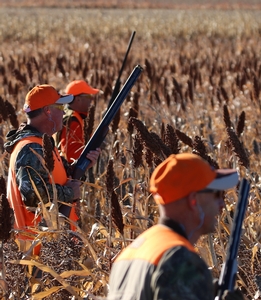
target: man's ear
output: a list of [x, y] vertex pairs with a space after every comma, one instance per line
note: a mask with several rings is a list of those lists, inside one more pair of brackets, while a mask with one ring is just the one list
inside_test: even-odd
[[45, 106], [43, 109], [44, 113], [48, 116], [49, 116], [51, 112], [50, 111], [50, 110], [49, 106]]
[[189, 208], [193, 210], [197, 209], [197, 205], [196, 192], [193, 192], [189, 194], [187, 198], [188, 200], [188, 204]]

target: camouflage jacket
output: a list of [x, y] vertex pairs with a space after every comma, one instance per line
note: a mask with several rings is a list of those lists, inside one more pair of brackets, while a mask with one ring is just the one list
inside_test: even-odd
[[[166, 251], [157, 263], [152, 263], [148, 260], [152, 252], [154, 256], [157, 247], [151, 248], [151, 251], [145, 253], [145, 259], [140, 259], [139, 249], [143, 242], [149, 242], [142, 234], [128, 247], [133, 248], [126, 257], [123, 252], [117, 259], [112, 268], [109, 284], [110, 290], [108, 300], [167, 300], [214, 300], [214, 286], [212, 280], [212, 276], [205, 262], [200, 258], [196, 252], [190, 251], [187, 247], [181, 246], [172, 247]], [[164, 219], [161, 223], [169, 228], [187, 240], [186, 236], [180, 225], [171, 220]], [[154, 234], [153, 239], [159, 240], [159, 236]], [[120, 259], [123, 254], [124, 259]]]
[[[25, 205], [31, 207], [36, 207], [39, 201], [31, 182], [32, 179], [44, 203], [48, 203], [47, 189], [52, 200], [53, 190], [52, 186], [49, 182], [49, 176], [46, 170], [42, 165], [40, 161], [31, 149], [43, 157], [43, 148], [37, 143], [30, 143], [23, 147], [17, 156], [15, 168], [16, 177], [16, 181]], [[16, 130], [12, 130], [6, 135], [7, 141], [4, 146], [6, 151], [11, 154], [15, 145], [23, 138], [31, 136], [42, 137], [42, 134], [30, 125], [23, 124]], [[57, 194], [59, 200], [67, 203], [72, 202], [74, 197], [72, 188], [56, 184]], [[63, 160], [65, 168], [69, 170], [70, 166], [65, 160]], [[44, 182], [46, 186], [42, 183]]]

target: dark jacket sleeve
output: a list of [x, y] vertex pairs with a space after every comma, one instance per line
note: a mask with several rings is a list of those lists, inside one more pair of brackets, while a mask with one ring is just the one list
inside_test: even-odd
[[153, 300], [173, 299], [178, 300], [214, 300], [214, 287], [212, 281], [212, 276], [205, 263], [197, 254], [190, 251], [186, 248], [182, 247], [174, 247], [164, 254], [153, 275], [151, 284], [154, 291], [154, 296]]

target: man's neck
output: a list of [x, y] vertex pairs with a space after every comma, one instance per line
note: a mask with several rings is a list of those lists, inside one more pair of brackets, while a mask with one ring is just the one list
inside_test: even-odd
[[160, 224], [164, 225], [170, 228], [174, 231], [181, 235], [187, 239], [188, 239], [185, 229], [185, 227], [181, 224], [170, 218], [166, 217], [161, 217], [159, 220], [159, 224]]
[[34, 119], [32, 120], [28, 119], [27, 124], [28, 125], [32, 127], [42, 134], [46, 133], [47, 134], [51, 137], [53, 133], [52, 134], [52, 130], [49, 127], [49, 123], [45, 121], [35, 120]]

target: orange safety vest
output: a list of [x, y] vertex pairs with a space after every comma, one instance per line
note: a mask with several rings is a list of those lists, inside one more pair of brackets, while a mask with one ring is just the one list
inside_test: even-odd
[[81, 113], [79, 113], [75, 111], [74, 110], [71, 116], [71, 117], [75, 117], [77, 119], [81, 126], [82, 129], [84, 125], [84, 121], [80, 114]]
[[[39, 143], [42, 147], [43, 139], [39, 137], [32, 136], [30, 137], [26, 137], [20, 140], [15, 146], [11, 154], [10, 158], [8, 179], [7, 188], [7, 196], [11, 207], [14, 211], [15, 220], [14, 227], [15, 229], [24, 230], [28, 230], [28, 227], [34, 227], [39, 223], [40, 219], [39, 216], [35, 221], [35, 214], [29, 211], [26, 207], [23, 201], [19, 190], [16, 181], [15, 166], [18, 153], [26, 145], [30, 143]], [[53, 154], [54, 164], [54, 169], [52, 173], [53, 179], [56, 184], [64, 185], [67, 181], [67, 176], [61, 159], [60, 158], [57, 148], [54, 148], [55, 154]], [[73, 205], [69, 218], [73, 221], [77, 221], [78, 217], [75, 212], [75, 208]], [[24, 239], [28, 239], [28, 236], [19, 234], [19, 238]], [[51, 184], [51, 178], [50, 181]]]
[[[63, 126], [62, 130], [56, 133], [55, 132], [54, 138], [56, 142], [56, 144], [61, 153], [59, 154], [66, 158], [70, 162], [70, 158], [66, 156], [71, 152], [68, 149], [69, 143], [72, 141], [69, 139], [75, 139], [75, 141], [81, 142], [83, 143], [84, 138], [83, 133], [84, 121], [80, 114], [81, 113], [75, 112], [77, 111], [72, 111], [71, 115], [66, 115], [63, 121]], [[72, 133], [71, 125], [70, 122], [72, 122], [72, 118], [74, 118], [78, 121], [79, 125], [78, 125], [77, 129], [81, 130], [81, 136], [76, 136], [75, 133]], [[69, 124], [68, 122], [69, 119]]]
[[116, 260], [116, 263], [120, 261], [127, 260], [127, 261], [131, 260], [140, 259], [147, 261], [151, 264], [157, 266], [164, 253], [168, 250], [174, 247], [179, 246], [183, 246], [192, 252], [196, 252], [193, 246], [188, 240], [165, 225], [157, 224], [141, 234], [138, 238], [123, 251]]
[[[176, 250], [179, 250], [184, 253], [184, 250], [178, 249], [181, 247], [186, 249], [197, 257], [196, 251], [191, 243], [186, 238], [169, 227], [162, 224], [158, 224], [153, 226], [141, 234], [126, 248], [121, 253], [113, 264], [110, 274], [110, 279], [109, 283], [110, 289], [107, 299], [109, 300], [122, 299], [146, 299], [144, 300], [154, 299], [157, 286], [157, 280], [161, 275], [163, 271], [162, 266], [168, 264], [168, 260], [172, 260], [171, 255], [175, 258]], [[211, 272], [208, 272], [207, 266], [202, 260], [202, 276], [205, 272], [206, 287], [212, 288]], [[173, 268], [171, 272], [176, 272]]]

